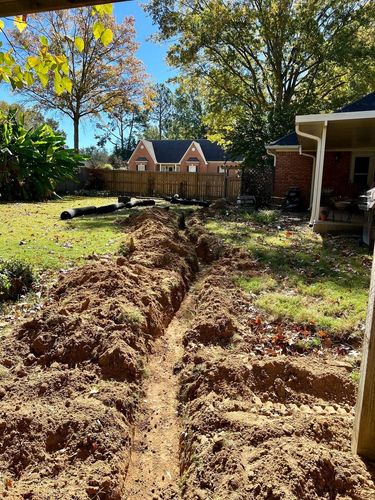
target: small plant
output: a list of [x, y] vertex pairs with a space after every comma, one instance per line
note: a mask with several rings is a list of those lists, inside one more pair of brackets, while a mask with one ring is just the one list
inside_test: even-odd
[[144, 316], [140, 310], [135, 306], [129, 304], [127, 305], [122, 305], [121, 307], [121, 311], [119, 319], [120, 319], [122, 323], [127, 321], [134, 324], [140, 324], [144, 322], [145, 320]]
[[280, 215], [280, 211], [276, 210], [264, 209], [258, 210], [251, 210], [245, 213], [243, 217], [244, 220], [255, 222], [261, 224], [267, 225], [274, 224], [279, 219]]
[[15, 300], [22, 294], [29, 290], [33, 282], [34, 278], [31, 266], [20, 261], [16, 260], [8, 260], [10, 261], [0, 260], [0, 301]]
[[320, 348], [322, 343], [321, 338], [319, 337], [313, 337], [313, 338], [305, 340], [299, 340], [296, 344], [297, 349], [301, 351], [309, 351], [314, 349], [315, 348]]
[[350, 375], [351, 378], [354, 383], [358, 384], [360, 379], [360, 371], [358, 370], [353, 370]]
[[123, 256], [125, 257], [129, 255], [134, 252], [135, 248], [134, 241], [132, 237], [129, 238], [129, 239], [121, 243], [119, 249], [118, 253]]

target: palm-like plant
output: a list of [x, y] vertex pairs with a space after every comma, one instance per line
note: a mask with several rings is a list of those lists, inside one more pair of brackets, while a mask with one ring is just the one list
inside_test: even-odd
[[23, 116], [17, 116], [16, 110], [10, 110], [7, 115], [0, 117], [0, 169], [1, 173], [0, 180], [0, 200], [44, 200], [51, 196], [57, 184], [62, 181], [74, 179], [79, 165], [83, 162], [84, 158], [71, 149], [66, 149], [64, 137], [56, 133], [46, 124], [29, 130], [25, 128]]

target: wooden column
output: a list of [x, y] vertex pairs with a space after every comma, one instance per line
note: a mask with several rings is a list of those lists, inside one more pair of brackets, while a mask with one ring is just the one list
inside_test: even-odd
[[375, 256], [374, 258], [372, 268], [366, 324], [363, 346], [359, 388], [353, 433], [352, 438], [352, 452], [368, 459], [375, 460]]

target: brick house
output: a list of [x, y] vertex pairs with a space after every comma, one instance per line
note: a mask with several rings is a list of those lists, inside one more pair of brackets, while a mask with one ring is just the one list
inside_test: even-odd
[[135, 171], [172, 172], [195, 173], [223, 173], [227, 172], [229, 176], [234, 176], [238, 175], [241, 161], [231, 161], [226, 158], [225, 152], [221, 146], [208, 140], [156, 140], [150, 141], [143, 139], [139, 141], [128, 162], [128, 170]]
[[273, 196], [284, 197], [290, 187], [299, 187], [305, 207], [311, 209], [311, 222], [317, 231], [321, 220], [320, 213], [322, 209], [329, 212], [328, 217], [336, 222], [353, 221], [353, 217], [342, 209], [345, 205], [354, 207], [358, 205], [357, 201], [359, 196], [374, 186], [375, 172], [375, 91], [333, 113], [296, 116], [296, 131], [267, 145], [267, 152], [274, 157]]

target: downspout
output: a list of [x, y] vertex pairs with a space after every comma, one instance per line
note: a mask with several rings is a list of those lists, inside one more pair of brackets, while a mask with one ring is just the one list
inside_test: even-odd
[[274, 159], [273, 166], [276, 167], [276, 162], [277, 158], [276, 154], [272, 152], [268, 149], [266, 149], [266, 153], [271, 156], [273, 156]]
[[273, 167], [272, 184], [272, 194], [273, 194], [275, 182], [275, 173], [276, 169], [277, 155], [268, 149], [266, 149], [266, 153], [271, 156], [273, 156]]
[[299, 149], [299, 154], [303, 156], [309, 157], [313, 159], [312, 172], [311, 185], [309, 202], [309, 206], [308, 210], [311, 210], [312, 206], [313, 190], [314, 181], [315, 177], [316, 161], [316, 156], [308, 153], [304, 153], [302, 150], [302, 146], [300, 146]]
[[[315, 172], [314, 178], [313, 191], [313, 197], [311, 205], [311, 209], [310, 226], [313, 226], [315, 221], [316, 208], [318, 203], [317, 198], [317, 191], [319, 175], [316, 175], [320, 172]], [[317, 153], [316, 157], [318, 161], [317, 166], [320, 167], [320, 157], [321, 145], [322, 141], [321, 137], [312, 135], [301, 131], [297, 122], [295, 130], [298, 136], [304, 137], [317, 142]]]

